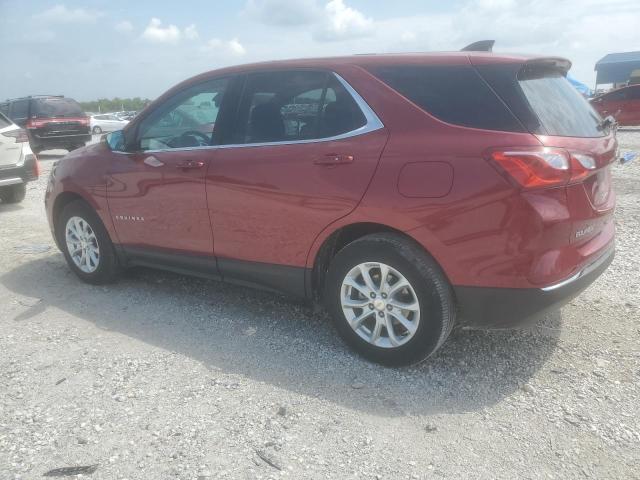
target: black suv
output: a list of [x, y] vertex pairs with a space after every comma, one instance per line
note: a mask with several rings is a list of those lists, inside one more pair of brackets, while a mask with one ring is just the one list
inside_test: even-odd
[[0, 111], [10, 118], [14, 122], [28, 131], [31, 148], [36, 154], [44, 150], [62, 148], [70, 151], [85, 145], [91, 138], [89, 123], [89, 119], [81, 107], [75, 100], [61, 96], [46, 96], [32, 96], [8, 100], [0, 104]]

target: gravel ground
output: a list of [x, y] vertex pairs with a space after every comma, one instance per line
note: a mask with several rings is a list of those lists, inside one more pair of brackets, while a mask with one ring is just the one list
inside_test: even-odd
[[[638, 285], [640, 266], [640, 160], [613, 169], [617, 193], [617, 257], [607, 272], [581, 296], [534, 327], [523, 330], [456, 331], [436, 357], [416, 368], [391, 369], [368, 363], [347, 350], [324, 315], [311, 308], [253, 290], [148, 270], [132, 270], [117, 284], [103, 288], [83, 284], [70, 272], [50, 239], [42, 200], [49, 168], [58, 155], [43, 155], [44, 176], [30, 186], [23, 204], [0, 206], [0, 479], [38, 478], [53, 469], [85, 465], [83, 479], [175, 479], [360, 478], [366, 479], [497, 478], [640, 478], [640, 290]], [[623, 149], [640, 150], [640, 130], [618, 133]]]

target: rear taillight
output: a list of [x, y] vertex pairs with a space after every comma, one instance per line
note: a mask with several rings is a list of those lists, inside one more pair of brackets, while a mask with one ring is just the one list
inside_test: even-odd
[[562, 186], [567, 184], [584, 180], [596, 169], [596, 162], [594, 158], [588, 155], [559, 148], [538, 147], [530, 148], [521, 148], [491, 150], [488, 157], [519, 186], [525, 189], [531, 189]]
[[573, 152], [571, 155], [571, 182], [578, 182], [587, 178], [597, 167], [596, 160], [591, 156], [581, 153]]
[[30, 181], [35, 180], [39, 177], [41, 172], [39, 163], [36, 156], [33, 154], [27, 154], [25, 157], [25, 168], [27, 175], [27, 180]]
[[46, 124], [50, 122], [50, 119], [38, 119], [32, 118], [27, 121], [26, 126], [27, 129], [35, 129], [44, 127]]
[[79, 122], [82, 126], [89, 126], [90, 124], [90, 118], [88, 117], [83, 117], [85, 118], [81, 118]]
[[6, 137], [14, 138], [16, 143], [24, 143], [29, 141], [28, 136], [26, 130], [22, 129], [16, 129], [7, 132], [3, 132], [2, 135]]

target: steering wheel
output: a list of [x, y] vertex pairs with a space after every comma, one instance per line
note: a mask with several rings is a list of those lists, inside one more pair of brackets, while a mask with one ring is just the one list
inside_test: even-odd
[[199, 143], [199, 146], [206, 146], [210, 145], [211, 141], [211, 137], [204, 133], [200, 131], [195, 130], [192, 130], [181, 133], [180, 137], [185, 138], [188, 136], [196, 137]]

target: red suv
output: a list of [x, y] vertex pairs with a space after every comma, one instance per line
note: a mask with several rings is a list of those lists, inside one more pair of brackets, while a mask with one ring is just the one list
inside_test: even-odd
[[71, 269], [85, 282], [102, 283], [113, 280], [121, 267], [143, 265], [265, 288], [325, 302], [346, 342], [370, 359], [389, 364], [415, 363], [432, 354], [445, 340], [456, 322], [505, 327], [555, 308], [579, 293], [603, 272], [613, 258], [614, 202], [609, 168], [617, 148], [615, 133], [564, 78], [571, 64], [567, 60], [464, 52], [443, 54], [381, 55], [274, 62], [222, 69], [200, 75], [175, 86], [148, 107], [123, 130], [108, 135], [105, 141], [68, 154], [53, 170], [45, 199], [51, 230]]

